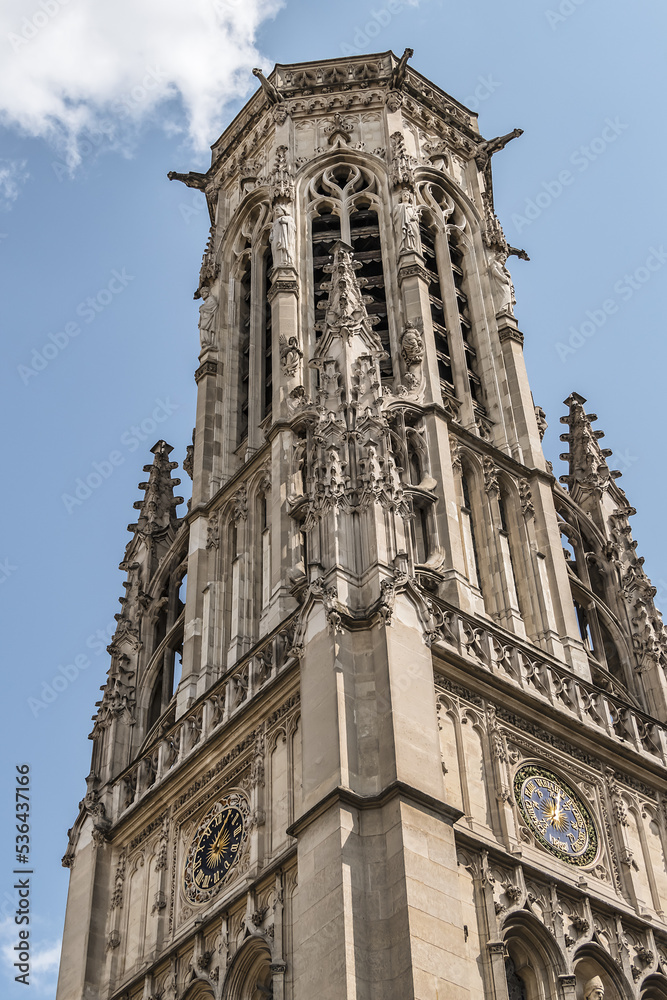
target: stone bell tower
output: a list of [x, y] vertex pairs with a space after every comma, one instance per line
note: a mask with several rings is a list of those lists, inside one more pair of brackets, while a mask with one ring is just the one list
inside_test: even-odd
[[485, 141], [475, 115], [408, 66], [409, 48], [400, 59], [390, 53], [276, 67], [218, 140], [207, 173], [169, 174], [205, 196], [212, 224], [195, 297], [201, 298], [196, 428], [183, 468], [192, 477], [192, 500], [180, 517], [169, 445], [158, 441], [121, 569], [128, 573], [107, 679], [94, 721], [92, 769], [64, 861], [72, 871], [57, 1000], [309, 1000], [436, 1000], [485, 997], [506, 1000], [667, 999], [666, 635], [627, 520], [632, 512], [579, 394], [567, 399], [567, 474], [559, 486], [541, 448], [546, 418], [530, 397], [507, 260], [526, 253], [508, 245], [494, 212], [491, 161], [521, 130]]

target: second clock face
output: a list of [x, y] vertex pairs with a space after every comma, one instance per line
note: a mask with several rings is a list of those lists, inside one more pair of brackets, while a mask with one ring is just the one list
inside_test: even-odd
[[244, 826], [243, 816], [237, 808], [228, 807], [212, 818], [201, 834], [194, 858], [194, 882], [200, 888], [206, 889], [216, 885], [227, 873], [238, 857], [239, 848], [242, 841]]
[[572, 864], [582, 866], [590, 864], [597, 854], [598, 846], [597, 832], [587, 807], [571, 788], [553, 772], [535, 765], [525, 765], [517, 771], [514, 781], [515, 796], [524, 819], [539, 843], [555, 855]]
[[233, 794], [216, 804], [200, 824], [188, 852], [184, 876], [184, 886], [186, 895], [191, 902], [205, 902], [232, 877], [232, 871], [239, 861], [247, 836], [247, 823], [248, 807], [246, 798], [239, 794]]

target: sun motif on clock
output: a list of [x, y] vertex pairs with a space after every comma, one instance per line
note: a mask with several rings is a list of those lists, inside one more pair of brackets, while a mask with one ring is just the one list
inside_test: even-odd
[[199, 824], [188, 850], [184, 869], [183, 886], [186, 897], [190, 902], [199, 903], [207, 902], [221, 888], [235, 876], [248, 837], [249, 802], [242, 792], [233, 791], [215, 804]]
[[573, 865], [588, 866], [597, 856], [599, 840], [596, 828], [588, 808], [568, 784], [551, 771], [536, 765], [529, 764], [519, 768], [514, 777], [514, 794], [522, 816], [540, 845], [556, 856]]

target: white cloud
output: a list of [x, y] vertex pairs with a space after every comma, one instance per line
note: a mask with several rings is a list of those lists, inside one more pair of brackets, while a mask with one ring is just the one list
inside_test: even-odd
[[281, 7], [281, 0], [132, 0], [33, 0], [30, 8], [25, 0], [5, 0], [0, 9], [0, 36], [5, 42], [0, 68], [0, 121], [35, 136], [49, 139], [65, 149], [70, 165], [81, 159], [77, 141], [88, 132], [106, 132], [113, 143], [144, 120], [165, 100], [179, 97], [187, 119], [187, 130], [194, 148], [204, 151], [219, 135], [225, 103], [245, 95], [257, 85], [249, 70], [262, 62], [254, 43], [258, 27]]
[[[34, 941], [34, 927], [30, 935], [30, 963], [29, 983], [36, 997], [52, 998], [55, 993], [61, 949], [61, 941], [54, 942]], [[14, 967], [17, 957], [14, 948], [19, 942], [18, 933], [19, 929], [12, 918], [6, 916], [0, 923], [0, 949], [2, 974], [8, 982], [14, 983], [14, 978], [18, 973]], [[2, 912], [6, 911], [5, 905]]]
[[0, 208], [8, 210], [16, 200], [19, 194], [20, 185], [26, 181], [29, 175], [26, 170], [26, 160], [16, 160], [0, 159]]

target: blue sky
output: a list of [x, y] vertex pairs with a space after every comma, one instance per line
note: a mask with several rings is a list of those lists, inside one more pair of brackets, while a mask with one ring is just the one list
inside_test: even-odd
[[[667, 551], [663, 523], [661, 429], [663, 421], [667, 247], [664, 171], [665, 13], [655, 2], [608, 0], [474, 0], [465, 3], [340, 0], [335, 7], [289, 0], [281, 6], [261, 0], [198, 0], [184, 7], [173, 0], [126, 0], [110, 6], [97, 0], [8, 0], [0, 17], [0, 93], [0, 223], [4, 512], [0, 560], [0, 593], [5, 614], [5, 717], [0, 792], [3, 850], [0, 856], [0, 979], [3, 997], [24, 996], [12, 972], [13, 914], [14, 765], [28, 762], [32, 768], [34, 998], [52, 998], [69, 876], [60, 863], [90, 765], [90, 720], [108, 664], [105, 648], [122, 589], [121, 561], [151, 446], [161, 436], [175, 446], [172, 458], [182, 461], [194, 424], [197, 306], [192, 297], [209, 228], [202, 195], [166, 180], [167, 170], [207, 169], [207, 148], [257, 86], [250, 68], [362, 52], [415, 49], [414, 67], [479, 114], [482, 133], [489, 138], [521, 126], [525, 134], [494, 159], [496, 207], [510, 244], [527, 249], [531, 262], [511, 261], [532, 389], [550, 424], [544, 447], [558, 475], [567, 471], [559, 460], [562, 401], [574, 388], [588, 399], [588, 409], [598, 414], [630, 501], [638, 510], [633, 529], [663, 608], [667, 608]], [[77, 482], [96, 472], [100, 485], [76, 497]]]

